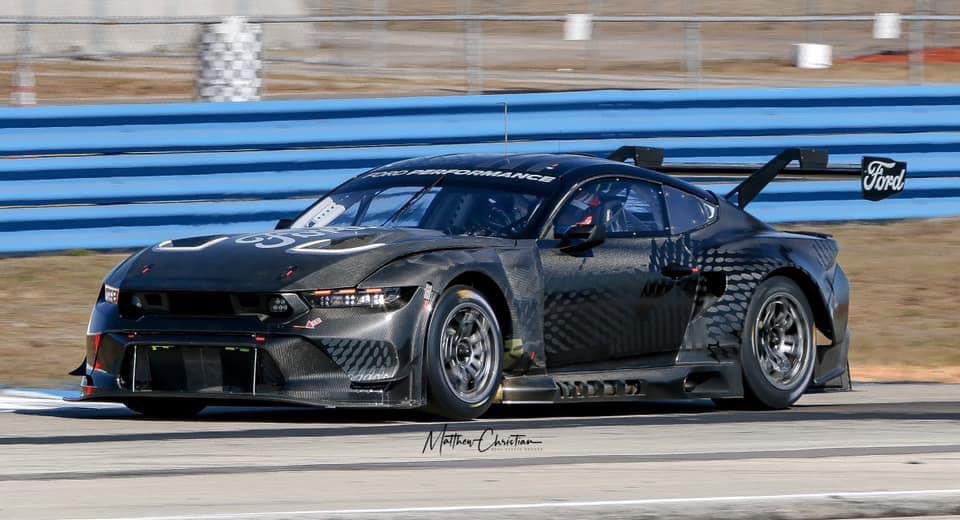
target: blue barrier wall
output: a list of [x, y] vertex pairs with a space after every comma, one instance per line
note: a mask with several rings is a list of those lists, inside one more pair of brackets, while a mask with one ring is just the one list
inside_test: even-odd
[[[874, 203], [860, 200], [857, 181], [783, 182], [767, 189], [750, 210], [771, 222], [866, 220], [953, 216], [960, 211], [960, 87], [894, 87], [882, 88], [762, 89], [694, 91], [622, 91], [351, 100], [262, 102], [257, 103], [88, 106], [0, 109], [0, 252], [26, 252], [84, 248], [130, 248], [177, 236], [268, 229], [276, 219], [291, 216], [336, 184], [371, 167], [415, 156], [459, 152], [572, 152], [605, 155], [625, 144], [664, 147], [669, 160], [688, 162], [763, 162], [786, 146], [828, 148], [832, 163], [856, 163], [864, 153], [892, 156], [909, 162], [908, 190], [897, 199]], [[509, 107], [510, 145], [503, 144], [503, 102]]]

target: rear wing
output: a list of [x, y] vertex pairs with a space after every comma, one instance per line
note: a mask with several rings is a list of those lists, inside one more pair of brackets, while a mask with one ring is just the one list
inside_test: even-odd
[[[684, 175], [694, 177], [721, 178], [744, 175], [748, 176], [724, 197], [742, 209], [755, 199], [764, 188], [777, 177], [796, 178], [806, 180], [860, 177], [862, 194], [865, 199], [877, 201], [902, 192], [905, 187], [907, 164], [903, 162], [881, 157], [862, 156], [860, 166], [828, 166], [829, 153], [824, 150], [793, 148], [784, 150], [762, 165], [728, 164], [700, 164], [664, 163], [664, 149], [624, 145], [607, 158], [621, 163], [631, 158], [636, 165], [671, 175]], [[799, 166], [791, 166], [796, 161]]]

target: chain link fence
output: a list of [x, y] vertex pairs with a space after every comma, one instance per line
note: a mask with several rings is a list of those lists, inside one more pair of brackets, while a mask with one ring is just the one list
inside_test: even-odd
[[[777, 2], [769, 0], [654, 1], [604, 0], [555, 1], [403, 0], [197, 0], [187, 5], [175, 0], [160, 0], [152, 3], [99, 0], [66, 3], [49, 0], [0, 0], [0, 95], [7, 99], [17, 92], [17, 71], [30, 64], [38, 103], [117, 102], [192, 100], [196, 92], [201, 27], [230, 15], [240, 15], [262, 25], [264, 98], [379, 96], [616, 88], [691, 88], [725, 86], [785, 86], [863, 84], [960, 83], [960, 0], [854, 0]], [[798, 42], [832, 46], [832, 67], [803, 70], [794, 66], [793, 53]], [[873, 33], [876, 12], [902, 13], [899, 38], [875, 39]], [[571, 13], [591, 14], [590, 39], [568, 40]]]

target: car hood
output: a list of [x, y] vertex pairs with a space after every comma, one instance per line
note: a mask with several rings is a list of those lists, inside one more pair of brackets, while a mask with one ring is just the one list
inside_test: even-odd
[[374, 228], [319, 228], [283, 230], [241, 235], [215, 235], [167, 241], [141, 251], [108, 278], [108, 283], [127, 289], [146, 290], [258, 292], [353, 287], [384, 265], [397, 258], [431, 250], [514, 246], [515, 240], [483, 237], [451, 236], [435, 230]]

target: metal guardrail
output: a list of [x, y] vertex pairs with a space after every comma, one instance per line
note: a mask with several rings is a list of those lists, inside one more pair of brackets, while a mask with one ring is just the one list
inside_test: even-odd
[[[750, 209], [770, 222], [896, 219], [960, 215], [960, 87], [887, 88], [641, 92], [624, 91], [307, 102], [60, 107], [0, 110], [0, 207], [0, 252], [15, 253], [82, 248], [101, 249], [137, 247], [176, 236], [267, 230], [277, 219], [291, 216], [338, 183], [369, 168], [413, 156], [459, 152], [608, 153], [625, 144], [663, 147], [669, 159], [687, 162], [761, 162], [783, 148], [798, 146], [830, 149], [834, 163], [856, 162], [861, 154], [889, 155], [908, 161], [911, 174], [905, 194], [879, 204], [860, 200], [857, 180], [784, 182], [770, 187]], [[503, 144], [503, 102], [509, 107], [510, 144]]]

